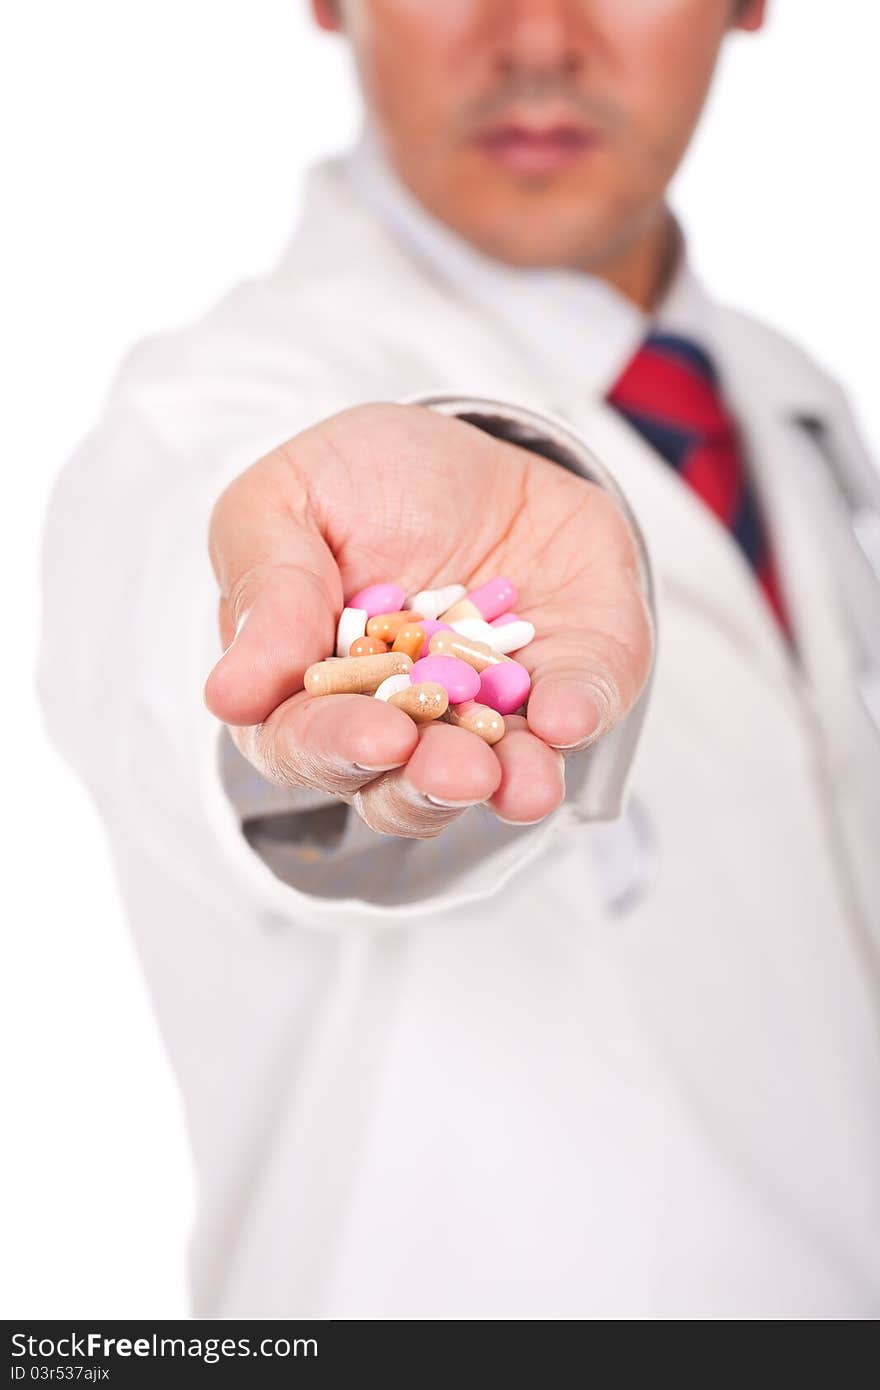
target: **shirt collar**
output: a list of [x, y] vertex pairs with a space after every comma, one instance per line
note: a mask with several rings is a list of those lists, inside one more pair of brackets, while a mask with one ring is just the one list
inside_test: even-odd
[[484, 255], [429, 213], [399, 181], [382, 154], [377, 136], [368, 129], [345, 163], [345, 173], [357, 193], [434, 278], [443, 281], [452, 293], [482, 308], [511, 333], [528, 341], [529, 348], [565, 377], [571, 377], [574, 364], [583, 389], [589, 394], [605, 396], [653, 327], [690, 337], [711, 351], [709, 304], [689, 265], [683, 238], [676, 268], [663, 300], [650, 317], [598, 277], [571, 269], [513, 267]]

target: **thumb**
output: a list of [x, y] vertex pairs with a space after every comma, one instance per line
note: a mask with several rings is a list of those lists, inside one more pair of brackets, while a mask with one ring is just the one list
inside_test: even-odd
[[527, 708], [528, 727], [545, 742], [562, 751], [587, 747], [615, 727], [631, 709], [646, 682], [651, 668], [654, 647], [653, 632], [648, 607], [638, 582], [621, 582], [583, 629], [537, 640], [529, 648], [532, 689]]
[[331, 551], [317, 529], [307, 523], [308, 507], [297, 504], [297, 483], [284, 456], [276, 452], [252, 467], [224, 489], [211, 514], [209, 541], [211, 560], [220, 589], [220, 627], [222, 639], [230, 643], [206, 680], [205, 701], [214, 716], [232, 725], [253, 725], [264, 721], [278, 705], [301, 688], [305, 669], [332, 649], [336, 615], [342, 604], [340, 576]]

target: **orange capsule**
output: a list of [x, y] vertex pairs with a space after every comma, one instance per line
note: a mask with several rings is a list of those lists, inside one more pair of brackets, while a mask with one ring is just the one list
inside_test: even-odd
[[388, 651], [388, 644], [380, 639], [375, 637], [361, 636], [352, 642], [349, 651], [349, 656], [357, 657], [377, 655]]
[[366, 635], [378, 638], [390, 644], [394, 641], [399, 631], [404, 627], [409, 626], [421, 620], [423, 615], [413, 610], [401, 610], [403, 611], [375, 615], [369, 619], [366, 625]]
[[415, 661], [419, 656], [425, 641], [424, 629], [419, 624], [408, 624], [404, 627], [401, 627], [394, 639], [391, 649], [396, 652], [404, 652]]

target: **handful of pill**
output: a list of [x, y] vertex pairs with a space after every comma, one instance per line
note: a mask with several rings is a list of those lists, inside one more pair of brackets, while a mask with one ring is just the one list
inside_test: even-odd
[[304, 688], [312, 694], [361, 693], [390, 702], [407, 713], [416, 723], [427, 723], [442, 717], [493, 744], [505, 734], [504, 715], [513, 713], [527, 701], [531, 686], [529, 671], [509, 654], [523, 649], [535, 637], [535, 627], [512, 611], [518, 594], [510, 580], [498, 576], [469, 591], [463, 584], [453, 584], [407, 597], [403, 588], [389, 581], [364, 588], [349, 597], [337, 624], [335, 656], [314, 664], [305, 671]]

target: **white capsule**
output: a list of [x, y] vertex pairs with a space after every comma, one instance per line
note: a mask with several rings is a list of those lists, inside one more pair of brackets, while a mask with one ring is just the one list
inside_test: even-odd
[[453, 584], [433, 590], [424, 590], [406, 600], [405, 607], [409, 610], [419, 612], [424, 619], [437, 619], [440, 614], [464, 597], [467, 591], [465, 585]]
[[498, 652], [505, 654], [517, 651], [529, 644], [535, 637], [535, 628], [533, 624], [523, 619], [519, 619], [510, 623], [506, 623], [498, 627], [492, 627], [493, 637], [493, 645]]
[[390, 676], [383, 680], [374, 693], [374, 697], [387, 702], [391, 696], [401, 692], [412, 684], [410, 676], [405, 673]]
[[354, 641], [365, 635], [367, 619], [367, 611], [360, 608], [346, 607], [342, 609], [337, 628], [335, 653], [337, 657], [349, 657], [351, 645]]
[[498, 639], [499, 630], [493, 627], [483, 619], [477, 618], [462, 618], [450, 623], [452, 630], [467, 638], [488, 644], [493, 650], [501, 651]]

